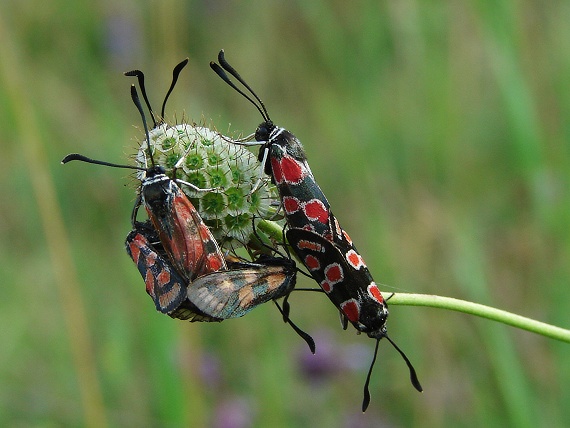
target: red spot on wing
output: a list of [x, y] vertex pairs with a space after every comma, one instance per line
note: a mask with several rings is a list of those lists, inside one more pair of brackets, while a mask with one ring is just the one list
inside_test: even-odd
[[341, 309], [348, 319], [352, 322], [358, 322], [359, 318], [360, 311], [360, 307], [358, 303], [355, 299], [351, 299], [344, 302], [340, 305]]
[[324, 252], [324, 248], [319, 244], [315, 242], [307, 240], [299, 240], [297, 244], [297, 247], [301, 250], [309, 250], [317, 252]]
[[158, 285], [161, 287], [168, 285], [171, 279], [170, 273], [167, 269], [163, 269], [157, 276]]
[[343, 271], [341, 267], [338, 263], [332, 263], [325, 268], [324, 272], [328, 282], [332, 284], [336, 284], [344, 279], [344, 275]]
[[346, 231], [342, 230], [342, 233], [347, 241], [350, 245], [354, 245], [353, 244], [352, 240]]
[[344, 275], [343, 271], [341, 267], [338, 263], [333, 263], [327, 266], [326, 266], [323, 273], [324, 273], [325, 278], [320, 284], [321, 287], [325, 292], [330, 293], [333, 291], [333, 286], [344, 280]]
[[144, 249], [148, 249], [148, 245], [149, 245], [148, 241], [144, 236], [139, 233], [134, 235], [132, 240], [128, 243], [130, 252], [131, 253], [131, 257], [136, 264], [138, 264], [141, 254]]
[[313, 271], [315, 270], [319, 270], [321, 266], [320, 262], [317, 258], [312, 255], [307, 255], [304, 260], [304, 264], [308, 269]]
[[355, 250], [351, 250], [346, 253], [346, 258], [350, 265], [356, 269], [360, 269], [361, 267], [365, 267], [365, 264], [363, 258]]
[[[288, 184], [295, 185], [300, 184], [303, 179], [305, 175], [303, 172], [301, 164], [291, 157], [286, 155], [280, 160], [280, 167], [282, 175], [283, 180]], [[275, 172], [275, 168], [273, 171]]]
[[303, 207], [305, 214], [310, 221], [313, 221], [317, 220], [321, 223], [326, 224], [329, 218], [329, 212], [321, 200], [314, 199], [305, 203]]
[[376, 300], [380, 303], [384, 303], [384, 299], [380, 291], [377, 286], [373, 281], [368, 287], [368, 292], [372, 298]]
[[300, 203], [298, 199], [294, 197], [289, 196], [285, 196], [282, 200], [285, 211], [288, 214], [292, 214], [299, 210], [300, 206]]
[[156, 253], [148, 253], [145, 258], [145, 262], [146, 266], [150, 268], [152, 266], [156, 263], [157, 256]]
[[151, 271], [147, 270], [145, 277], [146, 291], [154, 300], [155, 295], [154, 290], [154, 277]]

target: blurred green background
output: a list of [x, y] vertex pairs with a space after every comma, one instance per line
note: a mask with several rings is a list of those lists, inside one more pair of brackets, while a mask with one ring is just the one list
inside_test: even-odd
[[[336, 311], [327, 299], [314, 293], [294, 293], [291, 299], [293, 320], [317, 339], [317, 355], [313, 356], [270, 304], [259, 308], [244, 318], [216, 324], [186, 324], [156, 313], [136, 269], [123, 250], [136, 185], [127, 172], [82, 164], [59, 165], [62, 156], [75, 151], [112, 162], [125, 162], [136, 150], [141, 121], [129, 97], [130, 80], [121, 73], [134, 68], [145, 70], [150, 98], [158, 107], [170, 81], [172, 67], [185, 56], [191, 59], [168, 106], [172, 116], [211, 120], [217, 128], [252, 132], [261, 120], [255, 109], [214, 75], [207, 64], [224, 47], [226, 56], [263, 98], [274, 121], [295, 133], [303, 141], [314, 173], [344, 228], [348, 230], [384, 291], [438, 294], [476, 301], [568, 328], [570, 300], [570, 2], [566, 1], [282, 1], [5, 1], [0, 2], [0, 119], [2, 158], [0, 197], [0, 426], [183, 427], [285, 427], [484, 426], [549, 427], [570, 426], [570, 346], [466, 315], [425, 308], [392, 307], [388, 332], [414, 363], [426, 392], [419, 394], [410, 386], [406, 366], [388, 343], [382, 343], [371, 386], [372, 402], [365, 416], [361, 414], [362, 387], [375, 342], [340, 328]], [[300, 286], [314, 285], [301, 276]]]

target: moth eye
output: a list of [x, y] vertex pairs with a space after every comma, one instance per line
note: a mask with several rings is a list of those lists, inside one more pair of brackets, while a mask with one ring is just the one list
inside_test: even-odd
[[265, 123], [261, 124], [261, 126], [260, 124], [255, 133], [255, 140], [258, 141], [267, 141], [269, 136], [269, 130]]

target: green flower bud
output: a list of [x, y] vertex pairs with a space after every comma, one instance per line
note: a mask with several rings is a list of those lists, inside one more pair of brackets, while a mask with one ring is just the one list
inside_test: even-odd
[[[230, 139], [208, 128], [184, 123], [172, 126], [162, 123], [149, 132], [150, 144], [155, 164], [163, 166], [169, 176], [174, 178], [174, 168], [177, 164], [176, 177], [181, 188], [190, 199], [220, 244], [229, 248], [241, 244], [245, 245], [251, 240], [253, 232], [253, 219], [269, 219], [276, 214], [278, 191], [267, 176], [256, 189], [252, 191], [259, 178], [261, 166], [253, 153], [243, 146], [236, 144]], [[141, 145], [135, 159], [138, 165], [147, 168], [150, 164], [146, 139]], [[183, 183], [190, 183], [200, 189], [209, 189], [205, 191], [198, 191]]]

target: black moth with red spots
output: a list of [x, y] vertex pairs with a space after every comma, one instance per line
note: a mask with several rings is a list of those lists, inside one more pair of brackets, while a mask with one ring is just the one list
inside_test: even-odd
[[[153, 300], [157, 311], [182, 320], [214, 322], [242, 316], [260, 304], [289, 295], [295, 286], [297, 270], [294, 261], [288, 258], [262, 256], [253, 263], [227, 261], [212, 234], [188, 199], [175, 182], [165, 175], [160, 167], [150, 167], [141, 183], [141, 198], [135, 205], [132, 216], [133, 229], [126, 238], [126, 250], [136, 265], [146, 284], [146, 291]], [[77, 154], [70, 154], [61, 161], [65, 163], [75, 160], [123, 168], [134, 168], [95, 160]], [[314, 342], [310, 336], [303, 332], [284, 314], [284, 319], [308, 344], [314, 353]], [[143, 223], [136, 221], [136, 214], [141, 203], [145, 206], [150, 220]]]
[[[143, 180], [141, 191], [142, 202], [146, 209], [150, 222], [141, 223], [136, 221], [137, 202], [132, 216], [133, 228], [126, 241], [126, 249], [145, 281], [147, 292], [153, 300], [157, 310], [174, 318], [193, 321], [220, 321], [231, 318], [241, 317], [260, 304], [289, 295], [295, 286], [297, 270], [294, 261], [287, 258], [261, 257], [253, 263], [226, 260], [216, 240], [190, 201], [175, 182], [163, 173]], [[311, 337], [297, 328], [286, 316], [286, 321], [304, 338], [313, 350], [314, 344]]]
[[[368, 387], [380, 339], [387, 338], [403, 357], [410, 371], [411, 382], [418, 391], [422, 389], [414, 369], [408, 359], [387, 335], [386, 324], [388, 308], [363, 259], [356, 249], [349, 236], [339, 225], [324, 194], [316, 182], [309, 166], [301, 143], [292, 133], [273, 124], [262, 101], [227, 61], [222, 50], [218, 56], [218, 64], [211, 61], [210, 66], [222, 79], [251, 102], [261, 114], [264, 120], [258, 127], [254, 136], [256, 142], [242, 143], [248, 145], [260, 145], [259, 159], [265, 172], [272, 177], [272, 181], [277, 185], [288, 226], [286, 237], [293, 250], [325, 293], [339, 310], [345, 328], [348, 321], [358, 330], [377, 340], [374, 356], [364, 387], [363, 411], [367, 409], [370, 399]], [[234, 84], [227, 73], [239, 81], [253, 97], [248, 95]]]
[[187, 292], [190, 281], [174, 267], [169, 259], [169, 255], [165, 250], [152, 223], [149, 221], [144, 223], [136, 222], [133, 229], [126, 238], [126, 248], [127, 252], [136, 265], [146, 284], [146, 291], [155, 304], [156, 310], [175, 318], [193, 321], [222, 321], [223, 318], [202, 312], [187, 297]]
[[[132, 216], [133, 228], [126, 241], [126, 249], [145, 281], [147, 292], [153, 300], [157, 310], [174, 318], [193, 321], [220, 321], [231, 318], [241, 317], [260, 304], [289, 295], [295, 286], [297, 270], [294, 261], [288, 258], [262, 257], [252, 263], [226, 260], [216, 240], [188, 198], [174, 181], [164, 174], [158, 174], [144, 179], [141, 186], [141, 200], [151, 221], [142, 223], [136, 221], [137, 202]], [[311, 337], [300, 330], [285, 316], [285, 320], [304, 338], [313, 350], [314, 344]]]
[[[212, 322], [243, 316], [252, 309], [263, 303], [273, 300], [287, 322], [307, 343], [314, 354], [314, 340], [297, 327], [288, 317], [288, 308], [284, 312], [275, 300], [289, 295], [295, 286], [297, 270], [294, 261], [289, 258], [262, 256], [252, 263], [232, 260], [227, 261], [214, 237], [188, 198], [172, 178], [166, 176], [164, 168], [154, 164], [146, 119], [134, 84], [131, 88], [131, 96], [141, 116], [147, 140], [149, 157], [152, 165], [148, 168], [117, 164], [91, 159], [79, 154], [70, 154], [63, 159], [62, 163], [78, 160], [84, 162], [120, 168], [134, 169], [144, 172], [138, 197], [131, 216], [133, 227], [126, 240], [126, 249], [146, 283], [146, 290], [153, 300], [157, 310], [174, 318]], [[143, 72], [136, 70], [124, 74], [138, 77], [141, 89], [155, 126], [157, 122], [146, 95]], [[189, 60], [185, 60], [175, 67], [171, 86], [163, 103], [162, 118], [166, 101], [176, 82], [180, 72]], [[145, 208], [150, 219], [143, 223], [136, 221], [138, 210], [142, 204]], [[180, 182], [195, 187], [189, 183]]]
[[[148, 222], [136, 222], [126, 241], [126, 248], [129, 255], [135, 263], [145, 282], [147, 292], [152, 298], [158, 311], [167, 314], [173, 318], [192, 321], [218, 322], [232, 318], [241, 317], [260, 304], [288, 295], [295, 286], [296, 272], [296, 265], [291, 259], [262, 256], [253, 263], [227, 261], [222, 258], [223, 267], [218, 270], [203, 269], [192, 274], [177, 270], [170, 261], [170, 254], [165, 250], [152, 224]], [[204, 253], [204, 258], [211, 255]], [[206, 247], [209, 241], [204, 241]]]

